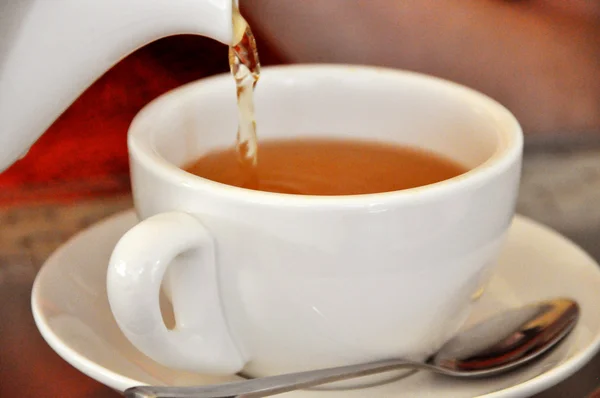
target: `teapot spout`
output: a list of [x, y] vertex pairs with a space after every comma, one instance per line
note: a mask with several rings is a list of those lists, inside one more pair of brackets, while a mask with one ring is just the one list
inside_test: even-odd
[[142, 46], [163, 37], [179, 34], [196, 34], [212, 38], [225, 44], [231, 44], [233, 40], [232, 17], [238, 0], [96, 0], [82, 2], [78, 0], [21, 0], [0, 4], [0, 172], [16, 161], [69, 106], [92, 83], [120, 60]]

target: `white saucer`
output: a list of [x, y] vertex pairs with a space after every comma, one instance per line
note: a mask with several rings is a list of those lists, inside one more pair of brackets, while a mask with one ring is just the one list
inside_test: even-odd
[[[555, 296], [566, 296], [578, 300], [582, 310], [580, 322], [566, 341], [544, 359], [516, 372], [492, 379], [464, 381], [420, 372], [394, 383], [362, 390], [342, 391], [305, 391], [288, 394], [284, 397], [309, 398], [338, 398], [467, 397], [526, 397], [548, 388], [571, 375], [588, 361], [600, 348], [600, 268], [591, 258], [569, 241], [547, 228], [521, 217], [516, 217], [510, 232], [508, 241], [490, 286], [476, 306], [470, 323], [504, 308]], [[139, 352], [127, 341], [118, 328], [109, 309], [105, 286], [105, 275], [109, 256], [116, 242], [137, 220], [132, 210], [110, 218], [77, 235], [51, 256], [37, 276], [32, 295], [33, 314], [39, 330], [50, 346], [64, 359], [82, 372], [102, 383], [119, 391], [138, 384], [181, 385], [214, 383], [239, 379], [235, 376], [215, 377], [178, 371], [166, 368], [152, 361]]]

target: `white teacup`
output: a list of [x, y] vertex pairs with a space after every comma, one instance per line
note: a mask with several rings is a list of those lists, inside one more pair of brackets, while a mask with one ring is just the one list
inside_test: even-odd
[[[242, 370], [255, 377], [398, 356], [421, 359], [433, 352], [463, 324], [478, 293], [484, 287], [513, 217], [520, 176], [522, 145], [522, 129], [509, 111], [484, 95], [446, 81], [414, 73], [355, 66], [310, 65], [265, 68], [256, 90], [257, 121], [260, 139], [316, 136], [370, 139], [431, 149], [457, 161], [471, 169], [466, 174], [435, 184], [407, 190], [377, 194], [329, 197], [277, 194], [242, 189], [206, 180], [183, 171], [180, 167], [207, 152], [233, 144], [237, 125], [234, 81], [228, 74], [192, 83], [160, 97], [140, 112], [130, 128], [129, 141], [135, 207], [142, 221], [125, 235], [114, 250], [108, 272], [108, 292], [111, 308], [122, 331], [139, 350], [163, 365], [199, 372], [232, 373]], [[159, 291], [167, 269], [177, 327], [171, 331], [164, 325], [159, 306]]]

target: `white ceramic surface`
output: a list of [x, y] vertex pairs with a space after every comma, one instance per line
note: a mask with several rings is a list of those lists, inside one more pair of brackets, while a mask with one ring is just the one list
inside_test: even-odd
[[118, 61], [136, 49], [161, 37], [183, 33], [199, 34], [227, 43], [232, 42], [232, 0], [94, 0], [82, 2], [77, 0], [18, 0], [0, 2], [0, 171], [6, 168], [26, 151], [61, 113], [95, 80]]
[[[379, 68], [321, 65], [263, 68], [256, 95], [258, 133], [261, 139], [315, 136], [372, 140], [416, 146], [435, 151], [463, 164], [471, 170], [461, 176], [415, 189], [377, 194], [332, 197], [276, 194], [231, 187], [191, 175], [178, 167], [210, 150], [232, 145], [237, 128], [234, 80], [228, 74], [206, 79], [168, 93], [143, 109], [130, 126], [129, 143], [135, 208], [143, 221], [124, 236], [113, 254], [107, 277], [109, 302], [119, 326], [138, 349], [164, 365], [200, 372], [234, 373], [242, 369], [253, 376], [281, 373], [367, 361], [391, 355], [422, 359], [438, 348], [464, 323], [474, 296], [486, 282], [513, 215], [520, 175], [522, 136], [518, 123], [504, 107], [483, 95], [453, 83], [418, 74]], [[167, 268], [177, 324], [175, 331], [166, 329], [159, 310], [158, 293]]]
[[[589, 360], [597, 351], [600, 345], [600, 313], [597, 309], [600, 301], [600, 269], [594, 261], [573, 244], [547, 228], [518, 216], [513, 223], [496, 271], [485, 294], [475, 307], [468, 324], [506, 308], [556, 296], [572, 297], [578, 301], [582, 311], [581, 318], [572, 335], [550, 355], [528, 367], [502, 377], [486, 380], [456, 380], [425, 373], [417, 374], [395, 383], [370, 389], [340, 392], [298, 392], [281, 397], [314, 398], [452, 398], [480, 397], [493, 398], [526, 397], [549, 387], [572, 374]], [[119, 330], [109, 308], [104, 281], [109, 257], [118, 239], [138, 221], [132, 210], [112, 217], [73, 238], [51, 256], [38, 275], [33, 289], [32, 304], [36, 324], [49, 345], [68, 362], [87, 375], [119, 391], [141, 384], [178, 385], [206, 384], [238, 379], [234, 376], [218, 377], [179, 371], [161, 366], [135, 349]]]

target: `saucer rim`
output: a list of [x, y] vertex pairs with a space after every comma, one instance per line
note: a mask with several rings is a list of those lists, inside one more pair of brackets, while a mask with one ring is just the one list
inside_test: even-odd
[[[96, 363], [84, 356], [68, 345], [49, 327], [40, 305], [41, 300], [40, 291], [40, 286], [43, 282], [45, 273], [58, 261], [54, 259], [61, 257], [66, 252], [89, 232], [123, 220], [129, 217], [137, 217], [135, 210], [130, 208], [116, 213], [101, 220], [78, 232], [68, 239], [48, 257], [36, 275], [31, 294], [31, 308], [35, 324], [47, 344], [64, 360], [85, 375], [111, 388], [122, 392], [129, 387], [146, 384], [126, 376], [119, 374]], [[545, 390], [568, 378], [586, 365], [600, 349], [600, 333], [597, 333], [588, 345], [579, 349], [575, 354], [559, 364], [530, 379], [506, 388], [474, 397], [475, 398], [506, 398], [528, 396]], [[596, 266], [596, 272], [600, 273], [600, 266], [594, 258], [569, 238], [550, 227], [523, 215], [515, 214], [510, 228], [514, 228], [515, 223], [531, 227], [540, 232], [561, 240], [591, 264]], [[576, 325], [574, 332], [582, 325]]]

